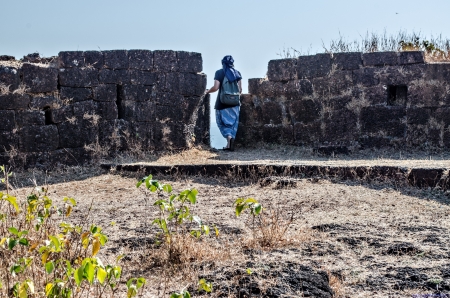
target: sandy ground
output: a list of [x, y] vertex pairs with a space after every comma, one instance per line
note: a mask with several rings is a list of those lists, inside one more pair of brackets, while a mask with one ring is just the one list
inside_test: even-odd
[[[276, 182], [263, 186], [257, 181], [238, 182], [201, 177], [157, 177], [162, 182], [172, 184], [175, 193], [187, 188], [195, 188], [199, 191], [198, 203], [191, 212], [200, 216], [205, 223], [217, 225], [220, 231], [220, 238], [210, 237], [202, 241], [198, 249], [207, 253], [178, 272], [170, 274], [155, 261], [158, 251], [153, 244], [157, 230], [150, 222], [159, 214], [152, 202], [157, 198], [135, 187], [136, 181], [145, 173], [127, 173], [103, 172], [97, 168], [72, 168], [62, 171], [45, 173], [39, 172], [17, 174], [13, 181], [17, 188], [15, 192], [20, 198], [29, 192], [32, 179], [38, 184], [49, 183], [50, 195], [55, 201], [67, 196], [74, 197], [79, 203], [74, 221], [86, 213], [89, 205], [93, 202], [90, 220], [102, 226], [109, 239], [102, 257], [109, 258], [119, 254], [126, 254], [123, 265], [128, 274], [145, 276], [148, 281], [144, 297], [168, 297], [169, 292], [187, 288], [197, 297], [196, 282], [201, 276], [212, 282], [214, 287], [213, 296], [237, 297], [240, 290], [241, 297], [263, 297], [243, 290], [247, 284], [263, 292], [272, 285], [277, 285], [286, 291], [277, 297], [298, 297], [302, 295], [282, 270], [295, 264], [307, 266], [318, 272], [325, 271], [334, 280], [332, 285], [337, 297], [410, 297], [414, 294], [432, 293], [436, 291], [450, 292], [449, 229], [450, 199], [448, 193], [430, 189], [398, 188], [384, 184], [362, 184], [354, 182], [298, 179], [289, 188], [280, 188]], [[256, 197], [267, 208], [265, 212], [278, 209], [286, 214], [300, 206], [296, 221], [290, 226], [285, 240], [271, 248], [262, 249], [253, 245], [251, 231], [244, 216], [236, 218], [232, 204], [237, 197]], [[250, 282], [242, 283], [242, 276], [247, 268], [253, 272]], [[445, 164], [449, 162], [436, 160]]]

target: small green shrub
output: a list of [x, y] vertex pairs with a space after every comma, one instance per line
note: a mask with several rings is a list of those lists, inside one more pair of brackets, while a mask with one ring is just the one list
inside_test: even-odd
[[[92, 225], [88, 228], [81, 225], [76, 225], [66, 221], [77, 204], [76, 200], [72, 198], [64, 198], [59, 208], [49, 196], [46, 188], [38, 187], [24, 200], [19, 200], [9, 193], [8, 179], [11, 175], [4, 166], [0, 166], [0, 171], [4, 177], [0, 181], [6, 185], [6, 192], [0, 192], [0, 255], [0, 292], [2, 297], [10, 296], [23, 298], [30, 297], [68, 298], [73, 297], [100, 297], [118, 292], [118, 285], [122, 282], [122, 269], [117, 263], [121, 257], [116, 259], [116, 264], [104, 264], [97, 255], [108, 239], [99, 226]], [[146, 282], [144, 278], [132, 278], [127, 283], [128, 290], [127, 297], [134, 297]]]
[[[167, 248], [168, 254], [168, 261], [172, 263], [182, 263], [181, 256], [186, 247], [183, 243], [187, 234], [196, 239], [200, 239], [203, 236], [208, 236], [210, 233], [210, 227], [204, 223], [200, 217], [192, 214], [189, 206], [196, 205], [198, 191], [195, 189], [188, 189], [184, 190], [178, 194], [172, 194], [173, 190], [171, 184], [161, 184], [156, 180], [152, 180], [152, 174], [141, 179], [135, 186], [139, 187], [143, 184], [152, 193], [157, 193], [157, 200], [152, 204], [158, 207], [159, 212], [159, 216], [152, 221], [152, 224], [156, 225], [160, 230], [157, 236], [157, 244]], [[198, 228], [194, 229], [190, 229], [186, 223], [197, 222]], [[218, 229], [214, 226], [216, 236], [220, 235]]]

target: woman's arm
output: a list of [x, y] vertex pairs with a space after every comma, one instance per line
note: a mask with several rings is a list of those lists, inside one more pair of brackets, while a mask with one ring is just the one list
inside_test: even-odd
[[218, 80], [214, 80], [214, 86], [209, 89], [208, 88], [205, 92], [205, 94], [216, 92], [218, 89], [219, 91], [220, 86], [220, 82]]

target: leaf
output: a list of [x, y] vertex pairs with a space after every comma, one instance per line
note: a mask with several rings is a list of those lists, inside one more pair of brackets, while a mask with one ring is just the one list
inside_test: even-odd
[[172, 192], [172, 186], [169, 184], [164, 184], [162, 187], [165, 192], [170, 193]]
[[19, 245], [20, 244], [24, 246], [28, 246], [29, 245], [29, 241], [25, 238], [21, 238], [19, 241]]
[[127, 298], [130, 298], [136, 296], [137, 294], [136, 286], [135, 285], [131, 285], [128, 289], [127, 294]]
[[99, 240], [98, 237], [95, 237], [93, 241], [92, 248], [92, 256], [94, 256], [99, 252], [101, 245]]
[[33, 295], [35, 290], [34, 286], [34, 283], [30, 280], [26, 280], [26, 284], [28, 288], [29, 292], [30, 291]]
[[213, 228], [214, 227], [216, 237], [219, 237], [219, 230], [214, 224]]
[[253, 273], [251, 269], [249, 268], [246, 269], [247, 274], [251, 275]]
[[138, 277], [136, 284], [136, 288], [139, 290], [144, 284], [145, 286], [146, 280], [146, 279], [141, 277], [139, 279]]
[[42, 257], [41, 257], [43, 265], [45, 265], [47, 260], [50, 253], [49, 249], [48, 251], [47, 249], [42, 255]]
[[45, 294], [47, 297], [51, 295], [49, 294], [51, 294], [54, 287], [55, 286], [51, 283], [48, 283], [45, 288]]
[[188, 198], [191, 203], [194, 204], [196, 203], [198, 191], [195, 189], [194, 189], [190, 191], [187, 195]]
[[9, 229], [8, 227], [8, 231], [17, 236], [18, 236], [19, 232], [15, 227], [10, 227]]
[[72, 206], [68, 206], [67, 210], [66, 211], [66, 215], [65, 213], [66, 217], [70, 216], [72, 210]]
[[5, 199], [7, 201], [14, 207], [17, 213], [20, 213], [20, 209], [17, 203], [17, 199], [14, 197], [7, 195]]
[[90, 262], [88, 262], [85, 267], [85, 271], [87, 279], [91, 285], [93, 283], [95, 276], [95, 265]]
[[28, 297], [27, 293], [26, 284], [25, 282], [21, 284], [19, 288], [19, 298], [26, 298]]
[[103, 284], [107, 276], [107, 273], [103, 268], [99, 267], [97, 269], [97, 278], [101, 284]]
[[45, 269], [47, 273], [47, 274], [51, 274], [53, 271], [55, 267], [54, 264], [54, 262], [52, 261], [48, 262], [45, 265]]
[[79, 267], [79, 268], [75, 270], [74, 274], [74, 278], [77, 285], [79, 287], [81, 283], [83, 280], [83, 276], [84, 266], [83, 266]]
[[8, 244], [9, 251], [10, 250], [12, 250], [16, 245], [18, 241], [15, 239], [9, 239]]
[[209, 226], [205, 225], [203, 225], [202, 228], [202, 230], [205, 235], [209, 235], [210, 231], [210, 230]]
[[256, 203], [256, 205], [255, 203], [253, 207], [254, 209], [254, 213], [255, 215], [259, 215], [261, 213], [262, 209], [262, 205], [258, 203]]

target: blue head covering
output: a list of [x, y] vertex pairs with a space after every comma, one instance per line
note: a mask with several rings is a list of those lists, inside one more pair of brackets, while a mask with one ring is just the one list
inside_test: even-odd
[[242, 79], [241, 75], [238, 71], [234, 69], [234, 60], [232, 56], [231, 55], [227, 55], [222, 59], [222, 63], [225, 74], [228, 80], [231, 82], [235, 81], [239, 79]]

